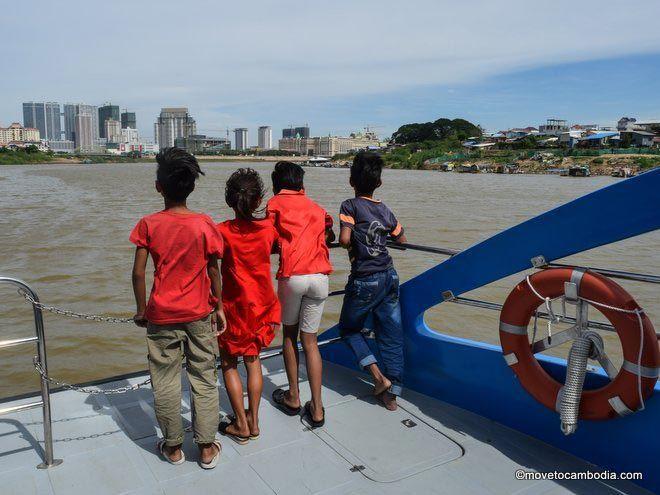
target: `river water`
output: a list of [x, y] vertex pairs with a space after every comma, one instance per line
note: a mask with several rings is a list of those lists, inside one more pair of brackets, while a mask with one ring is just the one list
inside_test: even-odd
[[[100, 164], [96, 165], [32, 165], [0, 167], [0, 275], [20, 277], [35, 287], [43, 302], [81, 312], [131, 317], [134, 309], [130, 275], [133, 251], [127, 235], [140, 217], [162, 208], [162, 200], [154, 189], [155, 164]], [[620, 179], [601, 177], [577, 179], [545, 175], [456, 174], [427, 171], [385, 170], [379, 196], [395, 211], [412, 243], [462, 249], [551, 208]], [[67, 381], [82, 382], [146, 368], [146, 349], [143, 329], [127, 324], [103, 324], [44, 314], [51, 376]], [[660, 265], [660, 231], [571, 257], [568, 261], [592, 266], [651, 273], [657, 272]], [[497, 312], [444, 303], [426, 313], [428, 324], [441, 332], [491, 343], [498, 343]], [[246, 163], [202, 163], [205, 174], [189, 201], [191, 208], [204, 211], [220, 222], [231, 214], [224, 202], [224, 182], [232, 171]], [[32, 345], [0, 349], [0, 397], [36, 390], [39, 383], [31, 365]], [[351, 196], [347, 169], [307, 168], [305, 182], [308, 193], [336, 217], [341, 200]], [[0, 286], [0, 340], [33, 335], [32, 312], [12, 287]], [[393, 256], [402, 279], [408, 279], [445, 258], [413, 252], [394, 252]], [[660, 328], [660, 300], [653, 285], [620, 281], [646, 310]], [[500, 303], [524, 274], [517, 274], [465, 295]], [[341, 289], [348, 275], [347, 255], [342, 250], [331, 251], [335, 270], [330, 288]], [[330, 326], [337, 321], [341, 300], [335, 297], [327, 303], [323, 326]], [[617, 335], [607, 335], [607, 351], [620, 363], [620, 352]], [[272, 164], [253, 163], [268, 186]], [[565, 356], [565, 346], [553, 352]], [[546, 331], [544, 322], [538, 330]]]

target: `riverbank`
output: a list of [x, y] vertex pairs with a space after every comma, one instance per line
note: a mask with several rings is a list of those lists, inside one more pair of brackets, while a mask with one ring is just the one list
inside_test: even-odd
[[[54, 164], [72, 164], [121, 163], [147, 163], [156, 161], [154, 155], [138, 157], [110, 155], [64, 155], [48, 152], [16, 150], [7, 150], [0, 152], [0, 165]], [[297, 157], [282, 155], [278, 156], [238, 155], [196, 155], [199, 162], [276, 162], [282, 160], [286, 160], [298, 163], [305, 163], [309, 157]]]

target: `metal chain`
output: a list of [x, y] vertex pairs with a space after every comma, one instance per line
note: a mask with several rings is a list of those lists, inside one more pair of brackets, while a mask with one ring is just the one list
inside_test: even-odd
[[117, 395], [137, 390], [150, 384], [151, 380], [150, 378], [140, 383], [117, 388], [115, 389], [109, 389], [87, 388], [56, 380], [48, 376], [41, 366], [36, 355], [34, 358], [34, 365], [35, 369], [43, 379], [54, 385], [65, 389], [93, 395]]
[[123, 318], [106, 316], [80, 313], [47, 305], [37, 301], [32, 297], [23, 289], [18, 289], [18, 293], [24, 297], [26, 301], [38, 309], [63, 316], [87, 320], [92, 321], [112, 323], [134, 323], [133, 318]]

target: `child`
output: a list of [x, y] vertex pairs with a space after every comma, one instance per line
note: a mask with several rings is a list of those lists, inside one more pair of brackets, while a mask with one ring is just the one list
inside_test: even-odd
[[[270, 256], [277, 239], [277, 233], [270, 219], [256, 219], [254, 214], [261, 204], [265, 193], [263, 183], [256, 170], [242, 168], [234, 172], [226, 183], [225, 201], [235, 211], [235, 219], [226, 221], [216, 226], [223, 237], [225, 248], [221, 271], [223, 283], [222, 300], [228, 319], [227, 327], [219, 336], [223, 377], [234, 415], [230, 422], [221, 422], [220, 431], [240, 444], [259, 438], [258, 410], [263, 386], [263, 380], [259, 354], [262, 348], [269, 345], [274, 337], [274, 330], [280, 321], [280, 307], [272, 284], [270, 266]], [[242, 356], [247, 371], [248, 409], [244, 409], [243, 388], [237, 366], [238, 356]]]
[[[184, 438], [181, 414], [181, 362], [184, 355], [192, 393], [193, 423], [195, 441], [199, 447], [201, 468], [212, 469], [217, 465], [221, 451], [220, 443], [215, 439], [219, 409], [215, 360], [218, 353], [215, 330], [211, 327], [223, 328], [225, 324], [224, 313], [218, 299], [221, 291], [217, 259], [222, 256], [222, 240], [208, 215], [188, 210], [185, 200], [194, 189], [196, 180], [202, 172], [194, 156], [176, 148], [166, 148], [157, 155], [158, 166], [155, 188], [164, 198], [164, 210], [144, 217], [137, 223], [130, 236], [130, 241], [136, 245], [133, 273], [133, 285], [137, 308], [134, 320], [138, 326], [147, 327], [148, 360], [154, 398], [156, 416], [164, 438], [158, 442], [158, 449], [163, 458], [172, 464], [181, 464], [186, 460], [181, 448]], [[152, 257], [155, 269], [152, 291], [146, 304], [145, 271], [148, 255]]]
[[283, 354], [289, 385], [288, 392], [277, 388], [273, 393], [273, 400], [287, 415], [296, 415], [300, 410], [298, 379], [299, 359], [297, 341], [299, 332], [305, 355], [307, 373], [311, 389], [312, 401], [305, 404], [305, 412], [313, 428], [324, 425], [324, 411], [321, 396], [322, 362], [317, 343], [317, 332], [319, 328], [325, 302], [328, 296], [328, 276], [332, 271], [326, 242], [333, 242], [332, 218], [317, 204], [305, 195], [303, 180], [304, 172], [301, 166], [290, 162], [282, 161], [276, 164], [271, 176], [275, 195], [267, 204], [268, 215], [272, 218], [279, 235], [280, 266], [277, 274], [278, 282], [278, 294], [282, 308], [282, 321], [284, 329]]
[[[399, 280], [386, 246], [388, 234], [395, 242], [406, 243], [406, 238], [402, 228], [389, 208], [383, 203], [373, 198], [374, 190], [381, 186], [382, 158], [375, 153], [361, 152], [356, 155], [350, 170], [350, 184], [355, 192], [355, 198], [343, 201], [340, 210], [340, 245], [348, 250], [351, 263], [351, 272], [347, 285], [339, 322], [340, 332], [355, 354], [360, 366], [370, 372], [375, 380], [374, 393], [387, 409], [393, 411], [397, 409], [396, 396], [400, 395], [403, 369], [403, 334], [399, 301]], [[361, 331], [368, 316], [374, 316], [376, 343], [380, 353], [383, 370], [380, 369]]]

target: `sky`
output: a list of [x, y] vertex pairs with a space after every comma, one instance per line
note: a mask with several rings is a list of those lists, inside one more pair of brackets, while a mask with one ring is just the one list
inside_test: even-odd
[[404, 123], [432, 121], [442, 117], [465, 118], [491, 131], [544, 123], [546, 118], [565, 118], [571, 122], [613, 125], [622, 115], [643, 119], [660, 118], [660, 3], [656, 0], [530, 2], [526, 0], [435, 0], [371, 0], [218, 2], [214, 0], [114, 0], [110, 2], [35, 0], [15, 3], [0, 16], [5, 58], [0, 74], [0, 125], [22, 120], [23, 101], [51, 101], [100, 105], [107, 101], [136, 113], [141, 135], [153, 138], [153, 124], [162, 106], [187, 106], [195, 119], [199, 133], [223, 136], [226, 128], [249, 127], [250, 144], [256, 144], [256, 127], [272, 124], [274, 140], [285, 126], [309, 124], [313, 135], [345, 135], [368, 126], [385, 138]]

